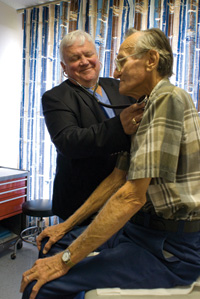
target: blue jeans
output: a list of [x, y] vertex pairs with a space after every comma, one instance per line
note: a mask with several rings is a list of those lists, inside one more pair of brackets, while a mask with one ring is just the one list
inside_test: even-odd
[[[124, 289], [136, 289], [141, 288], [145, 289], [160, 288], [170, 288], [179, 285], [188, 285], [195, 281], [200, 275], [200, 232], [196, 233], [173, 233], [157, 231], [128, 222], [121, 231], [120, 231], [98, 249], [100, 252], [98, 255], [86, 258], [73, 267], [66, 275], [59, 278], [44, 285], [40, 290], [36, 299], [52, 298], [61, 299], [75, 298], [80, 291], [87, 291], [98, 288], [109, 288], [118, 287]], [[65, 249], [85, 228], [83, 227], [77, 227], [66, 235], [56, 244], [55, 244], [47, 255], [50, 256]], [[32, 288], [35, 282], [31, 282], [27, 287], [23, 295], [22, 299], [28, 299]], [[165, 252], [169, 252], [171, 257], [166, 257]], [[40, 257], [44, 257], [42, 253], [40, 251]]]

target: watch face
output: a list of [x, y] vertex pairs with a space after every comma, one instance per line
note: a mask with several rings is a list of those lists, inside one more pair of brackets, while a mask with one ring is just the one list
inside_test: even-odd
[[62, 260], [66, 263], [69, 259], [70, 261], [70, 252], [67, 250], [63, 253], [62, 258]]

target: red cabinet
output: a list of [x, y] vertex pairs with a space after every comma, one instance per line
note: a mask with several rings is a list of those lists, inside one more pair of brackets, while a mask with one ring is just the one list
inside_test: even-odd
[[3, 181], [0, 181], [0, 220], [13, 216], [22, 212], [22, 203], [26, 200], [27, 194], [27, 176], [24, 176], [19, 178], [15, 178]]
[[10, 168], [0, 167], [0, 233], [1, 231], [0, 238], [0, 251], [13, 242], [19, 238], [19, 234], [25, 227], [25, 217], [22, 213], [22, 203], [28, 199], [29, 189], [29, 172], [24, 170], [14, 169]]

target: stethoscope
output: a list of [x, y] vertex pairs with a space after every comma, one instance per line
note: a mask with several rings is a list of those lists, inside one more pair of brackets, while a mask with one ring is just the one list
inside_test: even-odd
[[[85, 86], [81, 85], [78, 81], [73, 78], [68, 76], [65, 72], [63, 72], [64, 76], [69, 79], [73, 81], [85, 92], [91, 97], [97, 101], [97, 103], [104, 107], [112, 109], [123, 109], [128, 107], [132, 105], [133, 104], [116, 105], [112, 105], [106, 104], [102, 102], [96, 97], [95, 93], [99, 85], [99, 78], [97, 81], [94, 88], [93, 93], [90, 92]], [[142, 104], [144, 101], [146, 105], [147, 99], [148, 97], [144, 95], [145, 96], [140, 97], [138, 101], [137, 99], [137, 104]]]
[[83, 91], [87, 93], [89, 96], [96, 100], [98, 104], [107, 108], [116, 109], [123, 109], [128, 107], [132, 104], [116, 105], [112, 105], [106, 104], [102, 102], [96, 97], [95, 93], [99, 85], [99, 81], [98, 79], [95, 85], [94, 89], [92, 93], [89, 91], [88, 90], [85, 86], [81, 85], [78, 81], [68, 76], [64, 73], [64, 76], [73, 81], [80, 87], [81, 87]]

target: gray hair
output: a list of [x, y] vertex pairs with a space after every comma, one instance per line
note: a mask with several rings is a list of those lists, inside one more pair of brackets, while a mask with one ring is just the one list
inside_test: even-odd
[[[150, 28], [152, 29], [148, 29], [139, 31], [139, 32], [143, 33], [138, 37], [135, 47], [134, 51], [136, 58], [140, 58], [146, 53], [150, 50], [152, 49], [156, 50], [159, 54], [160, 58], [159, 57], [159, 62], [157, 70], [159, 74], [163, 77], [170, 77], [173, 73], [173, 55], [171, 47], [168, 39], [166, 36], [160, 29], [156, 28]], [[137, 30], [133, 29], [129, 29], [127, 34], [125, 36], [126, 38], [131, 35], [138, 31]]]
[[125, 39], [134, 33], [138, 31], [139, 30], [135, 30], [137, 29], [130, 27], [132, 28], [130, 28], [125, 32], [124, 39]]
[[84, 44], [86, 40], [90, 42], [94, 45], [95, 49], [96, 49], [94, 40], [93, 39], [88, 33], [82, 30], [77, 30], [73, 31], [64, 36], [60, 44], [59, 52], [60, 50], [60, 59], [63, 63], [64, 61], [64, 52], [65, 48], [73, 45], [76, 41], [80, 41], [80, 45], [82, 45]]

